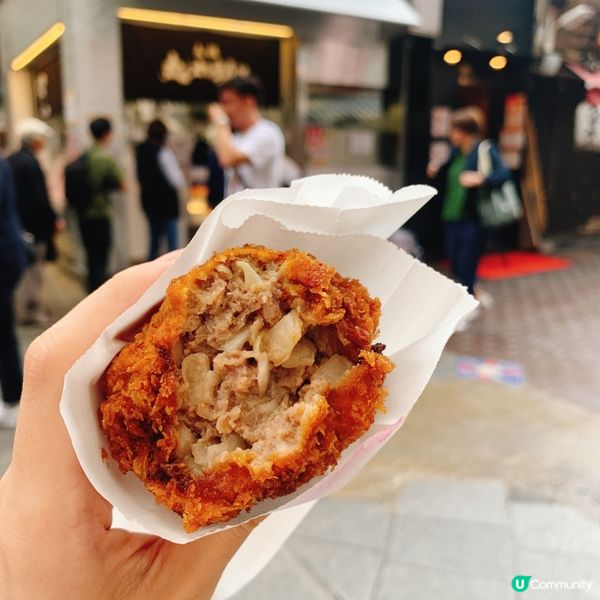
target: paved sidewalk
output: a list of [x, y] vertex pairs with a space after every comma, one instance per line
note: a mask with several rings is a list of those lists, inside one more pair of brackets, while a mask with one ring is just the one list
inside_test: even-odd
[[529, 590], [523, 598], [532, 599], [583, 600], [600, 598], [600, 526], [571, 508], [560, 505], [511, 501], [506, 486], [498, 480], [458, 480], [438, 478], [409, 482], [392, 502], [385, 502], [337, 497], [321, 500], [276, 557], [256, 579], [235, 596], [235, 600], [390, 600], [507, 600], [521, 596], [512, 592], [511, 581], [515, 575], [531, 575], [540, 580], [573, 581], [587, 580], [594, 582], [590, 592], [568, 591], [553, 592]]

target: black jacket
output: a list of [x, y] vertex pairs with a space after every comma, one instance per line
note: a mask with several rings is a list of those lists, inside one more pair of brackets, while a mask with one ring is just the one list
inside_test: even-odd
[[177, 190], [170, 183], [164, 174], [159, 162], [159, 154], [162, 147], [158, 144], [147, 141], [136, 146], [136, 157], [137, 177], [140, 183], [142, 207], [147, 216], [153, 218], [174, 218], [179, 216], [179, 203]]
[[43, 172], [34, 154], [27, 147], [22, 147], [19, 151], [9, 156], [8, 160], [13, 172], [16, 190], [17, 207], [21, 223], [24, 229], [34, 235], [36, 241], [44, 242], [51, 244], [54, 235], [56, 216], [50, 203]]
[[0, 285], [7, 285], [9, 281], [14, 281], [27, 265], [27, 258], [25, 246], [21, 234], [21, 225], [19, 221], [16, 205], [14, 183], [11, 168], [6, 160], [0, 158]]

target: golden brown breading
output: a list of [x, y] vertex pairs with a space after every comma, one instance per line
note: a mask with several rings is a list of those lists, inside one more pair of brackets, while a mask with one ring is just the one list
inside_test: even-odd
[[[383, 409], [383, 381], [392, 366], [379, 347], [371, 348], [380, 315], [380, 305], [358, 281], [341, 277], [334, 269], [297, 250], [277, 251], [257, 246], [229, 249], [171, 282], [161, 307], [110, 364], [103, 379], [104, 399], [99, 410], [100, 423], [107, 436], [110, 453], [124, 473], [132, 470], [160, 502], [182, 516], [186, 531], [231, 519], [261, 500], [288, 494], [336, 464], [342, 451], [371, 426], [377, 409]], [[287, 316], [301, 324], [302, 343], [310, 358], [305, 362], [272, 358], [281, 350], [269, 348], [275, 326]], [[185, 372], [185, 363], [208, 366], [196, 382], [192, 371]], [[335, 362], [342, 375], [336, 381], [323, 374]], [[268, 384], [261, 384], [261, 360], [268, 358]]]

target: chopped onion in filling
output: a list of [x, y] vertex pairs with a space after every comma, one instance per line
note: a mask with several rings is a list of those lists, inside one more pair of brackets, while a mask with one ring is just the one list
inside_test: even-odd
[[[293, 452], [302, 439], [300, 433], [303, 416], [315, 410], [318, 404], [326, 401], [322, 394], [323, 390], [338, 384], [353, 365], [347, 358], [337, 354], [328, 358], [318, 351], [319, 339], [312, 334], [314, 342], [304, 336], [307, 328], [298, 311], [292, 308], [285, 315], [279, 300], [282, 293], [276, 278], [266, 275], [264, 280], [248, 261], [237, 260], [233, 269], [222, 263], [216, 268], [226, 288], [217, 302], [236, 307], [223, 311], [220, 304], [213, 303], [208, 318], [198, 313], [199, 326], [192, 330], [192, 346], [183, 341], [182, 354], [188, 353], [181, 363], [182, 387], [182, 405], [180, 411], [185, 420], [177, 428], [178, 442], [176, 453], [181, 460], [201, 470], [209, 469], [221, 455], [232, 450], [252, 448], [258, 464], [267, 464], [272, 453]], [[213, 301], [214, 285], [199, 290], [195, 306], [207, 307], [206, 297]], [[275, 318], [265, 316], [264, 309], [268, 304]], [[223, 332], [217, 337], [208, 337], [211, 331]]]
[[293, 350], [296, 345], [302, 337], [302, 320], [296, 311], [292, 310], [279, 320], [265, 335], [263, 339], [264, 346], [269, 358], [275, 366], [280, 365], [290, 358]]
[[313, 373], [311, 378], [311, 382], [318, 381], [326, 381], [330, 386], [334, 386], [340, 383], [349, 370], [353, 365], [351, 361], [340, 355], [334, 354]]
[[294, 347], [290, 356], [281, 366], [288, 368], [293, 368], [311, 366], [315, 363], [316, 347], [308, 338], [302, 338]]

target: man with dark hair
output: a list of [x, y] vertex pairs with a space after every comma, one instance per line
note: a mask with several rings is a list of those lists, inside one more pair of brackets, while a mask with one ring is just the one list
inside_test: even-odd
[[215, 129], [215, 149], [220, 165], [227, 170], [227, 195], [245, 188], [267, 188], [281, 186], [283, 179], [283, 168], [285, 152], [285, 140], [280, 128], [274, 123], [264, 118], [259, 109], [262, 93], [262, 87], [257, 77], [237, 77], [222, 85], [219, 91], [219, 104], [212, 104], [209, 108], [209, 118]]
[[90, 191], [89, 203], [78, 211], [78, 216], [81, 235], [86, 255], [88, 272], [87, 283], [88, 292], [95, 290], [108, 279], [108, 263], [112, 242], [111, 222], [112, 218], [111, 195], [115, 190], [123, 189], [124, 181], [122, 173], [114, 159], [108, 154], [107, 149], [112, 139], [112, 126], [108, 119], [101, 117], [90, 122], [89, 128], [94, 141], [86, 154], [87, 162], [87, 175]]
[[168, 252], [179, 248], [178, 222], [179, 212], [179, 192], [185, 185], [185, 179], [174, 154], [166, 145], [168, 134], [168, 130], [163, 122], [157, 119], [148, 124], [147, 139], [136, 147], [136, 158], [137, 176], [140, 184], [142, 207], [148, 219], [150, 237], [149, 260], [154, 260], [159, 254], [161, 242], [166, 237]]
[[100, 140], [104, 138], [111, 133], [112, 128], [109, 120], [103, 117], [98, 118], [93, 120], [89, 125], [91, 134], [95, 140]]

